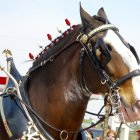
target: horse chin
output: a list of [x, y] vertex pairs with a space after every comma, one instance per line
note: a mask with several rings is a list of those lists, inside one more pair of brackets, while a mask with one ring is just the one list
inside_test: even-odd
[[123, 102], [121, 102], [121, 106], [118, 110], [118, 112], [123, 114], [124, 120], [121, 119], [121, 117], [119, 118], [123, 121], [128, 122], [140, 121], [140, 100], [138, 101], [137, 101], [133, 107], [126, 107]]

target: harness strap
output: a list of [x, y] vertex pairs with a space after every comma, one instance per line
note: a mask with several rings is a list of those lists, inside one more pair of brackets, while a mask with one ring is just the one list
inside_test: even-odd
[[9, 137], [9, 138], [13, 136], [12, 132], [11, 132], [6, 120], [3, 108], [3, 98], [4, 97], [0, 96], [0, 112], [4, 126], [7, 133]]
[[[7, 123], [6, 118], [4, 113], [3, 104], [3, 98], [1, 94], [0, 99], [0, 112], [4, 126], [7, 133], [9, 137], [12, 137], [13, 135]], [[11, 65], [12, 57], [8, 57], [7, 60], [7, 70], [9, 73], [11, 69]], [[5, 92], [8, 85], [9, 80], [9, 76], [7, 74], [6, 84], [4, 89], [3, 90], [3, 94]]]
[[133, 77], [138, 76], [140, 75], [140, 70], [138, 69], [136, 70], [135, 70], [120, 78], [115, 82], [116, 86], [119, 86], [120, 85], [127, 80]]

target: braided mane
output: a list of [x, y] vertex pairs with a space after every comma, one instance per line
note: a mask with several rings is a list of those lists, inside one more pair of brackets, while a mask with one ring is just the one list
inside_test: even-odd
[[33, 63], [33, 67], [34, 67], [40, 63], [44, 60], [48, 58], [53, 54], [55, 53], [62, 48], [66, 46], [67, 42], [69, 42], [70, 38], [74, 33], [75, 30], [78, 29], [79, 29], [80, 25], [73, 25], [72, 27], [68, 29], [64, 32], [63, 32], [61, 36], [58, 37], [52, 41], [51, 42], [51, 43], [46, 46], [43, 51], [40, 52], [36, 57], [34, 62]]

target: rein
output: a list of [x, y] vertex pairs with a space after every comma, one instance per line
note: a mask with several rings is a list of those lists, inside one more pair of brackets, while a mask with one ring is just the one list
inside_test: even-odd
[[[17, 94], [17, 93], [16, 89], [11, 89], [11, 87], [9, 91], [7, 90], [8, 95], [12, 98], [15, 97], [17, 97], [18, 100], [27, 107], [28, 110], [32, 113], [43, 123], [52, 129], [61, 133], [64, 131], [65, 131], [65, 133], [69, 134], [78, 133], [84, 131], [93, 127], [94, 126], [95, 126], [100, 123], [104, 121], [105, 116], [100, 114], [100, 110], [98, 114], [92, 113], [87, 111], [86, 113], [94, 115], [101, 116], [100, 120], [93, 124], [83, 129], [76, 131], [71, 131], [61, 130], [54, 127], [45, 121], [42, 119], [44, 118], [42, 118], [36, 113], [34, 109], [31, 109], [33, 108], [29, 106], [31, 105], [29, 105], [20, 98]], [[113, 113], [112, 115], [110, 111], [110, 116], [113, 115]]]

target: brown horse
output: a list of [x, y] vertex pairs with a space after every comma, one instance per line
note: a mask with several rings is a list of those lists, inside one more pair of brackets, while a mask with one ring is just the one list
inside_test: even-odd
[[[80, 7], [80, 10], [82, 25], [78, 25], [74, 28], [72, 27], [60, 37], [53, 41], [53, 44], [48, 45], [43, 52], [41, 52], [39, 57], [35, 60], [27, 78], [27, 89], [29, 100], [26, 102], [30, 102], [31, 106], [46, 123], [42, 122], [37, 116], [35, 120], [39, 122], [38, 126], [42, 134], [44, 130], [49, 133], [52, 138], [56, 140], [63, 140], [61, 139], [73, 140], [77, 140], [77, 132], [81, 126], [90, 96], [93, 93], [99, 94], [100, 93], [104, 94], [110, 91], [118, 91], [121, 98], [122, 104], [120, 111], [124, 113], [125, 119], [127, 121], [140, 120], [139, 104], [140, 96], [139, 92], [140, 90], [139, 82], [140, 84], [140, 73], [138, 64], [139, 60], [133, 47], [128, 44], [120, 35], [117, 30], [117, 28], [111, 25], [102, 7], [96, 16], [91, 16]], [[7, 140], [6, 134], [0, 121], [0, 140]], [[31, 115], [33, 113], [29, 111]]]

